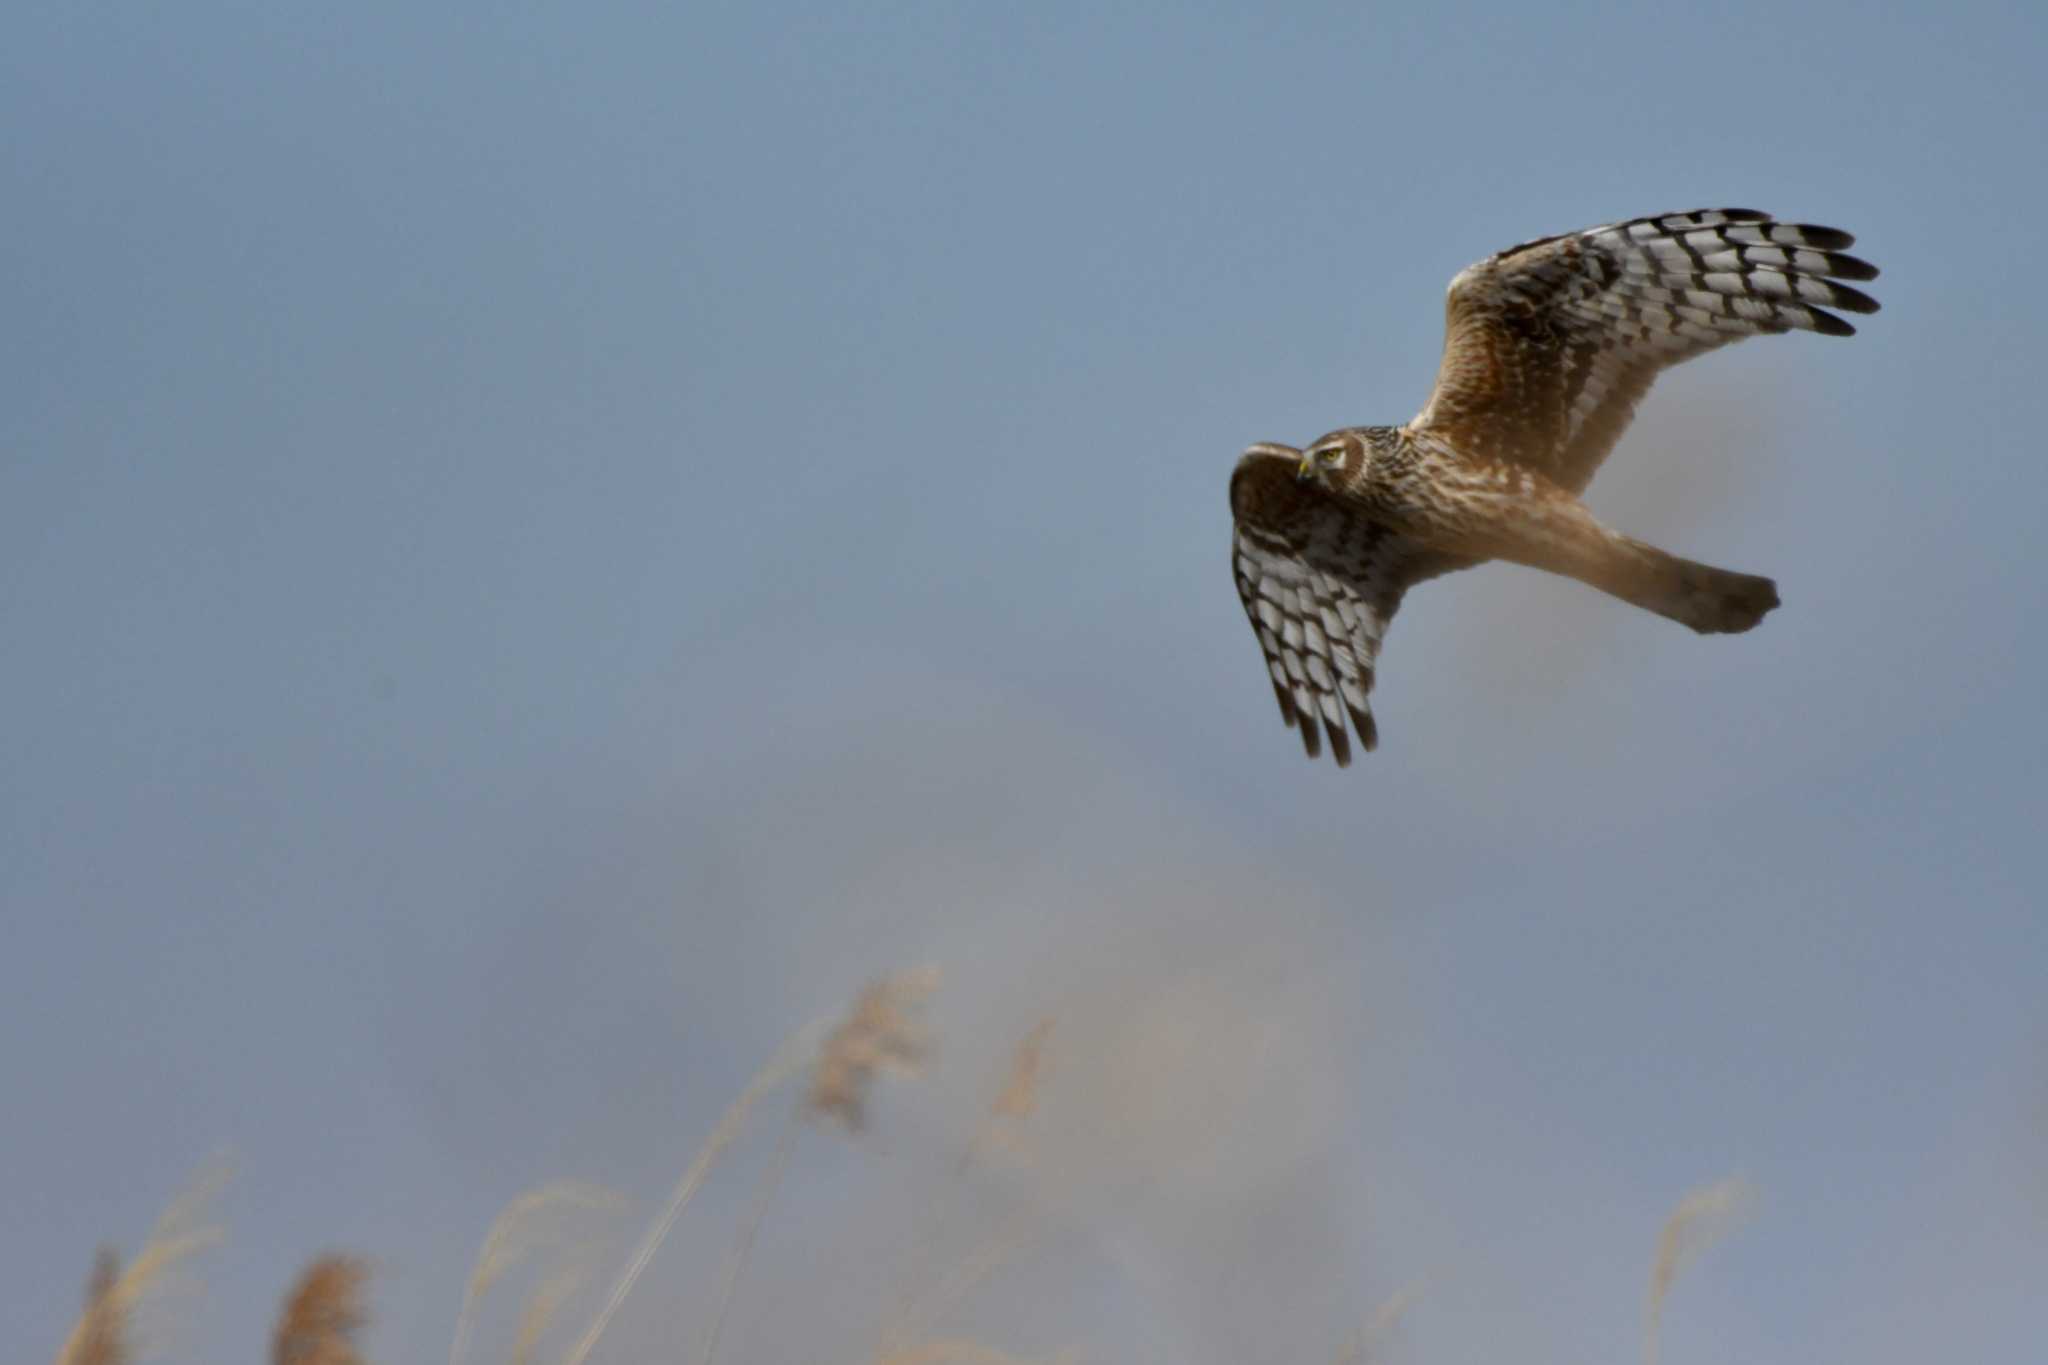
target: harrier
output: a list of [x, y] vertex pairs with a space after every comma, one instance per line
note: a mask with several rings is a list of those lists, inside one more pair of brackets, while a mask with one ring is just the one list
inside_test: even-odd
[[1746, 632], [1780, 602], [1772, 581], [1682, 559], [1607, 528], [1578, 499], [1660, 370], [1746, 336], [1799, 329], [1846, 337], [1855, 329], [1827, 308], [1870, 314], [1878, 302], [1838, 281], [1875, 279], [1876, 268], [1847, 254], [1852, 235], [1832, 228], [1781, 223], [1753, 210], [1719, 209], [1646, 217], [1522, 243], [1460, 272], [1448, 288], [1444, 352], [1433, 392], [1419, 414], [1403, 427], [1342, 427], [1300, 449], [1271, 442], [1249, 446], [1232, 473], [1233, 562], [1238, 591], [1258, 637], [1285, 723], [1298, 729], [1309, 757], [1319, 756], [1324, 735], [1339, 766], [1351, 759], [1346, 717], [1367, 751], [1378, 741], [1368, 697], [1383, 636], [1409, 586], [1495, 558], [1563, 574], [1704, 633]]

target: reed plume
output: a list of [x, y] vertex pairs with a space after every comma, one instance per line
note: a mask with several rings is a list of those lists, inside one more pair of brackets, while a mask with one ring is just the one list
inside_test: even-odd
[[356, 1258], [331, 1254], [318, 1257], [304, 1270], [287, 1295], [273, 1337], [270, 1365], [363, 1365], [355, 1346], [355, 1335], [368, 1320], [363, 1294], [368, 1268]]
[[220, 1229], [201, 1223], [205, 1208], [226, 1181], [227, 1167], [218, 1164], [203, 1173], [167, 1207], [154, 1226], [141, 1252], [123, 1269], [112, 1250], [100, 1252], [89, 1287], [86, 1306], [57, 1357], [57, 1365], [124, 1365], [137, 1354], [132, 1331], [136, 1310], [164, 1286], [183, 1262], [220, 1240]]
[[863, 989], [846, 1017], [826, 1038], [813, 1062], [810, 1087], [803, 1108], [792, 1112], [766, 1168], [753, 1205], [728, 1260], [700, 1359], [703, 1365], [714, 1365], [727, 1316], [762, 1224], [787, 1169], [797, 1135], [796, 1119], [803, 1110], [834, 1120], [851, 1132], [864, 1126], [866, 1091], [880, 1070], [916, 1075], [929, 1049], [929, 1038], [918, 1013], [938, 982], [937, 969], [928, 967], [888, 976]]
[[1028, 1031], [1014, 1049], [1006, 1078], [990, 1109], [980, 1142], [995, 1142], [1014, 1147], [1021, 1142], [1020, 1128], [1036, 1113], [1040, 1089], [1048, 1070], [1047, 1047], [1055, 1022], [1049, 1017], [1041, 1020]]
[[1660, 1351], [1661, 1319], [1664, 1301], [1679, 1272], [1727, 1231], [1734, 1218], [1753, 1201], [1754, 1189], [1741, 1177], [1731, 1177], [1687, 1194], [1668, 1217], [1661, 1231], [1648, 1292], [1643, 1353], [1645, 1365], [1657, 1365]]
[[913, 1076], [918, 1074], [929, 1050], [929, 1039], [920, 1017], [921, 1007], [938, 985], [938, 969], [928, 967], [891, 975], [869, 985], [859, 994], [851, 1011], [826, 1039], [813, 1065], [808, 1102], [809, 1111], [853, 1131], [864, 1127], [867, 1092], [877, 1074], [884, 1071]]
[[119, 1280], [119, 1258], [111, 1248], [102, 1248], [95, 1257], [93, 1270], [88, 1282], [84, 1308], [70, 1339], [59, 1358], [60, 1365], [127, 1365], [133, 1356], [128, 1337], [127, 1313], [113, 1295]]

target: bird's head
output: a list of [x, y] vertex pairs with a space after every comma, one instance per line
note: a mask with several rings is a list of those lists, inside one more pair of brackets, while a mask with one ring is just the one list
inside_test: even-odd
[[1297, 481], [1304, 483], [1315, 482], [1327, 489], [1355, 479], [1364, 471], [1367, 458], [1366, 446], [1355, 430], [1345, 429], [1318, 438], [1302, 451], [1296, 473]]

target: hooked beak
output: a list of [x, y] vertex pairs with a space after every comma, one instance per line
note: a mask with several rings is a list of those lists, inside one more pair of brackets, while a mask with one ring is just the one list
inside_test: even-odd
[[1297, 483], [1306, 483], [1315, 480], [1318, 473], [1314, 457], [1310, 455], [1304, 455], [1298, 465], [1296, 475]]

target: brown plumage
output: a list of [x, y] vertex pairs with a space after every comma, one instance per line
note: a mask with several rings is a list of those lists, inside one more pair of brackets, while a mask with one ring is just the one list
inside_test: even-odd
[[1434, 390], [1420, 413], [1404, 427], [1343, 427], [1301, 449], [1268, 442], [1247, 448], [1232, 475], [1233, 566], [1240, 595], [1259, 639], [1283, 716], [1315, 758], [1326, 738], [1339, 766], [1350, 760], [1350, 729], [1369, 751], [1378, 735], [1368, 700], [1383, 636], [1407, 588], [1430, 577], [1495, 558], [1564, 574], [1705, 633], [1745, 632], [1780, 603], [1772, 581], [1684, 560], [1602, 526], [1576, 498], [1618, 440], [1658, 371], [1737, 339], [1794, 329], [1849, 336], [1855, 329], [1827, 308], [1868, 314], [1879, 307], [1867, 294], [1835, 281], [1874, 279], [1876, 268], [1843, 252], [1854, 240], [1838, 229], [1779, 223], [1753, 210], [1723, 209], [1647, 217], [1523, 243], [1464, 270], [1449, 286], [1444, 353]]

